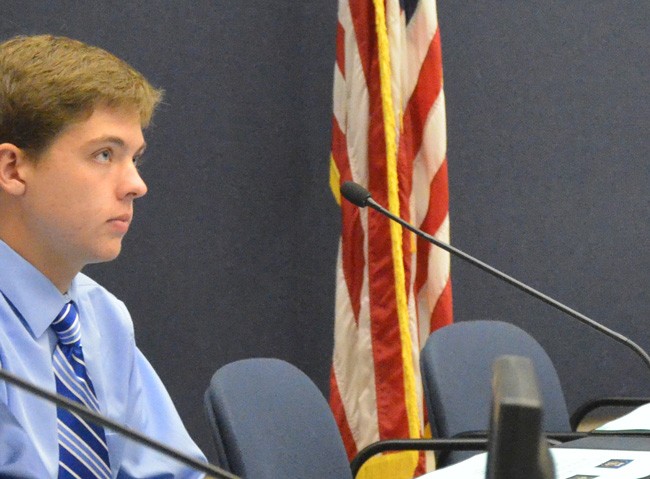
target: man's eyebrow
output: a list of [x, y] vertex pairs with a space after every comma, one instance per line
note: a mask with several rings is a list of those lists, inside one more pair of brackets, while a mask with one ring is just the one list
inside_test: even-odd
[[[93, 139], [88, 142], [89, 144], [93, 144], [110, 143], [117, 147], [124, 149], [128, 146], [123, 139], [116, 136], [112, 136], [104, 136]], [[147, 145], [144, 141], [141, 147], [136, 150], [134, 156], [141, 155], [145, 150]]]

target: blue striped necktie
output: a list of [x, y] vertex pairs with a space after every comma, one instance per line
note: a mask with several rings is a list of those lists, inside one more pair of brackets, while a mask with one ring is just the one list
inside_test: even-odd
[[[57, 411], [59, 446], [59, 479], [109, 479], [111, 475], [105, 436], [103, 428], [87, 421], [73, 413], [58, 406]], [[74, 302], [69, 301], [51, 325], [59, 339], [53, 355], [53, 364], [56, 382], [56, 389], [58, 393], [70, 399], [81, 403], [93, 411], [99, 411], [99, 405], [91, 382], [86, 371], [80, 339], [80, 326], [78, 312]]]

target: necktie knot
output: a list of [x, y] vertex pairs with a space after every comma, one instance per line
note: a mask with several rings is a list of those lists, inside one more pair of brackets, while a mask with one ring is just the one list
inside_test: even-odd
[[63, 308], [51, 325], [52, 328], [56, 334], [60, 343], [64, 345], [71, 345], [80, 342], [81, 337], [80, 330], [79, 316], [76, 306], [73, 301], [69, 301]]

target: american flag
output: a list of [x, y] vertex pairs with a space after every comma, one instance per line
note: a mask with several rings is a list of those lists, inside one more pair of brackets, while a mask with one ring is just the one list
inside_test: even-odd
[[[420, 346], [432, 331], [452, 321], [450, 263], [449, 254], [413, 235], [369, 208], [362, 210], [340, 198], [339, 187], [345, 181], [352, 180], [366, 187], [378, 203], [443, 241], [449, 242], [449, 230], [445, 111], [442, 75], [441, 47], [435, 0], [339, 0], [333, 99], [332, 147], [330, 179], [332, 190], [341, 207], [342, 229], [337, 265], [335, 336], [330, 401], [351, 459], [363, 447], [380, 439], [422, 437], [425, 425], [419, 365]], [[374, 458], [363, 468], [375, 477], [408, 478], [423, 472], [423, 455], [412, 452], [388, 454]], [[377, 476], [371, 470], [383, 472]]]

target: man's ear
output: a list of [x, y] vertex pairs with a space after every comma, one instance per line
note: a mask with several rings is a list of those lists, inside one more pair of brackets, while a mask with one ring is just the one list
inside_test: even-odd
[[0, 146], [0, 189], [11, 195], [18, 196], [23, 194], [25, 190], [24, 172], [24, 168], [29, 160], [23, 150], [10, 143], [2, 143]]

